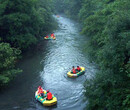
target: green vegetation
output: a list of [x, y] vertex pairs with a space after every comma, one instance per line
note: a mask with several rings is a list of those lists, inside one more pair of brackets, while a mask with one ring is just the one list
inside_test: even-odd
[[21, 72], [22, 71], [18, 69], [14, 69], [15, 65], [15, 63], [19, 54], [21, 53], [21, 51], [17, 49], [13, 48], [12, 49], [8, 43], [0, 43], [0, 86], [2, 86], [8, 84], [9, 81], [14, 78], [17, 73]]
[[32, 49], [30, 48], [35, 45], [40, 39], [40, 38], [45, 36], [48, 32], [52, 31], [55, 27], [55, 21], [53, 17], [52, 16], [52, 0], [6, 0], [0, 0], [0, 86], [1, 86], [8, 83], [15, 75], [15, 74], [20, 72], [20, 70], [14, 69], [15, 67], [15, 62], [17, 59], [17, 55], [19, 55], [20, 53], [16, 54], [16, 52], [19, 48], [23, 52], [28, 49]]
[[54, 4], [56, 14], [57, 13], [64, 13], [69, 17], [74, 19], [77, 20], [77, 14], [78, 14], [81, 7], [82, 0], [54, 0], [53, 4]]
[[3, 42], [7, 42], [11, 44], [14, 47], [22, 49], [22, 50], [25, 49], [29, 48], [31, 45], [36, 44], [40, 36], [46, 35], [49, 30], [50, 30], [54, 27], [52, 22], [54, 21], [52, 17], [51, 8], [52, 7], [48, 4], [51, 4], [51, 1], [45, 0], [17, 0], [13, 1], [7, 0], [1, 0], [0, 3], [0, 31], [1, 31], [0, 35], [2, 39]]
[[[83, 34], [84, 34], [89, 38], [89, 42], [87, 42], [85, 50], [89, 55], [91, 60], [95, 61], [99, 66], [99, 70], [95, 76], [91, 79], [87, 79], [86, 83], [85, 84], [86, 91], [85, 93], [87, 101], [88, 99], [88, 104], [86, 108], [88, 110], [126, 110], [130, 109], [130, 60], [129, 62], [130, 56], [130, 1], [128, 0], [81, 0], [80, 4], [79, 1], [73, 0], [71, 2], [71, 6], [67, 4], [67, 0], [63, 1], [64, 5], [63, 5], [62, 9], [65, 13], [73, 18], [74, 15], [81, 21], [83, 26], [82, 33]], [[73, 7], [77, 9], [72, 11], [71, 7]], [[76, 2], [79, 5], [76, 7], [75, 6]]]

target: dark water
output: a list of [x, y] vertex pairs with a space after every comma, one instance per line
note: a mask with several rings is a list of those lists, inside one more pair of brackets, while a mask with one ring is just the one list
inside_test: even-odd
[[[83, 110], [86, 105], [87, 102], [83, 101], [84, 96], [83, 93], [84, 89], [83, 84], [85, 82], [86, 78], [90, 78], [95, 72], [95, 69], [93, 64], [89, 63], [84, 51], [83, 52], [83, 47], [86, 42], [86, 38], [85, 37], [80, 35], [79, 26], [79, 24], [65, 17], [60, 16], [60, 17], [56, 19], [58, 20], [60, 28], [53, 33], [56, 35], [56, 40], [43, 41], [47, 44], [46, 45], [41, 47], [39, 47], [43, 50], [39, 52], [35, 51], [34, 50], [33, 55], [28, 53], [25, 58], [23, 58], [22, 62], [21, 60], [18, 66], [19, 68], [23, 69], [23, 73], [18, 75], [16, 79], [12, 82], [8, 89], [4, 90], [5, 91], [0, 92], [0, 110]], [[58, 101], [57, 106], [49, 107], [50, 108], [46, 107], [43, 106], [35, 100], [34, 95], [36, 90], [39, 85], [40, 85], [45, 89], [49, 90], [57, 97]], [[68, 78], [66, 74], [70, 70], [73, 65], [75, 66], [80, 65], [85, 67], [87, 72], [83, 75], [75, 79]]]

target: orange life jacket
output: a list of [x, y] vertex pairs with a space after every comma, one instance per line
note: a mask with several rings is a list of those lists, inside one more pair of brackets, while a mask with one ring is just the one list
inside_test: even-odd
[[38, 93], [40, 94], [44, 92], [42, 88], [40, 89], [38, 89]]
[[55, 34], [51, 34], [52, 38], [54, 35]]
[[74, 68], [73, 67], [72, 71], [75, 75], [76, 73], [76, 69]]
[[52, 93], [50, 92], [48, 93], [47, 94], [47, 100], [51, 100], [52, 98]]
[[82, 69], [79, 67], [77, 67], [77, 70], [80, 71]]

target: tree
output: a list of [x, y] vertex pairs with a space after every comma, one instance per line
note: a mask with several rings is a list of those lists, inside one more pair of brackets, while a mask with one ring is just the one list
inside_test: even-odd
[[0, 36], [2, 36], [2, 41], [5, 42], [12, 44], [10, 45], [12, 46], [24, 50], [37, 43], [43, 33], [48, 33], [46, 32], [53, 29], [49, 27], [53, 27], [54, 23], [51, 23], [54, 21], [52, 17], [51, 8], [50, 9], [48, 5], [51, 1], [43, 0], [17, 0], [13, 1], [7, 0], [4, 0], [0, 1], [0, 32], [1, 30]]
[[13, 48], [12, 49], [8, 43], [0, 43], [0, 86], [6, 85], [7, 84], [15, 77], [17, 73], [19, 73], [22, 71], [19, 69], [15, 69], [15, 64], [18, 56], [21, 52], [20, 50]]

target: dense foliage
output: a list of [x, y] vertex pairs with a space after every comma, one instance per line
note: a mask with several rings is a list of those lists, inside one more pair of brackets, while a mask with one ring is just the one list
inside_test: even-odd
[[85, 21], [83, 31], [86, 35], [90, 37], [90, 40], [88, 46], [89, 53], [90, 53], [92, 57], [99, 65], [100, 69], [99, 73], [97, 73], [94, 79], [86, 85], [86, 96], [87, 96], [89, 100], [89, 104], [88, 109], [94, 109], [96, 108], [101, 109], [105, 108], [109, 110], [113, 110], [111, 109], [118, 110], [127, 110], [130, 105], [130, 79], [129, 60], [130, 52], [129, 54], [130, 42], [130, 9], [128, 8], [130, 4], [130, 1], [126, 0], [122, 1], [123, 0], [117, 0], [119, 1], [112, 2], [108, 4], [103, 3], [105, 7], [100, 7], [102, 8], [97, 11], [95, 11], [92, 15], [85, 19]]
[[[128, 110], [130, 107], [130, 60], [129, 62], [130, 56], [130, 1], [128, 0], [81, 0], [82, 2], [81, 4], [76, 1], [71, 1], [74, 5], [69, 6], [62, 10], [69, 12], [69, 15], [74, 15], [72, 14], [77, 13], [77, 18], [81, 21], [83, 26], [82, 33], [89, 37], [89, 42], [87, 42], [85, 50], [89, 54], [90, 58], [96, 62], [99, 66], [99, 70], [97, 74], [91, 79], [87, 79], [86, 83], [85, 84], [86, 90], [85, 94], [88, 101], [87, 110]], [[75, 6], [75, 2], [76, 2], [80, 5], [76, 6], [78, 7], [78, 11], [72, 12], [71, 7], [77, 8]], [[67, 3], [65, 2], [64, 6], [67, 6]]]
[[20, 50], [24, 51], [28, 49], [32, 49], [30, 48], [39, 41], [41, 37], [43, 37], [50, 31], [55, 28], [55, 22], [53, 17], [52, 16], [52, 0], [0, 0], [0, 86], [1, 86], [8, 83], [16, 74], [20, 72], [20, 70], [16, 69], [15, 68], [15, 61], [17, 60], [17, 56], [20, 54]]
[[8, 43], [0, 43], [0, 86], [2, 86], [8, 84], [9, 81], [14, 78], [17, 73], [21, 72], [21, 70], [13, 68], [15, 67], [15, 63], [17, 59], [17, 57], [21, 52], [20, 50], [13, 48], [12, 49]]
[[77, 20], [77, 14], [78, 14], [81, 7], [82, 0], [54, 0], [53, 2], [55, 9], [56, 12], [59, 13], [64, 13], [69, 17], [74, 19]]
[[36, 43], [41, 35], [45, 35], [53, 26], [52, 24], [53, 20], [51, 10], [51, 6], [48, 4], [51, 4], [51, 1], [45, 0], [17, 0], [13, 1], [7, 0], [1, 0], [0, 3], [0, 37], [1, 37], [3, 42], [7, 42], [11, 44], [13, 47], [17, 47], [21, 49], [25, 49]]

